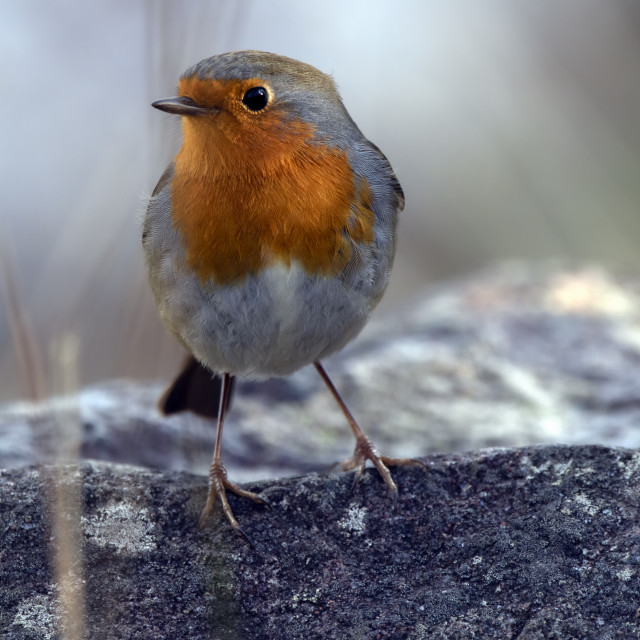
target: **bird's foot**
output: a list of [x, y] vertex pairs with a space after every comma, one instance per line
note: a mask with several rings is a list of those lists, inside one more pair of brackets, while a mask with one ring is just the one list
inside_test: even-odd
[[243, 489], [228, 479], [226, 470], [221, 463], [214, 462], [211, 466], [209, 474], [209, 486], [206, 504], [202, 512], [199, 522], [198, 528], [202, 528], [204, 524], [209, 517], [213, 508], [217, 498], [219, 498], [224, 512], [229, 522], [236, 532], [250, 542], [246, 535], [240, 527], [238, 522], [234, 516], [228, 501], [226, 493], [227, 489], [237, 495], [251, 500], [259, 504], [270, 505], [267, 501], [256, 493]]
[[356, 470], [353, 482], [354, 488], [360, 480], [365, 468], [367, 461], [371, 461], [382, 477], [389, 490], [389, 493], [395, 505], [397, 501], [398, 493], [397, 486], [388, 467], [393, 466], [399, 466], [420, 465], [427, 468], [425, 464], [418, 459], [408, 458], [393, 458], [379, 455], [372, 442], [364, 435], [356, 436], [356, 446], [353, 455], [349, 458], [340, 463], [339, 468], [344, 471]]

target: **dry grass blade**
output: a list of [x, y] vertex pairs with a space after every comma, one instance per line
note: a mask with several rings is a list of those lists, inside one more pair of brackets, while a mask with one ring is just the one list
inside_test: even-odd
[[55, 394], [60, 396], [57, 406], [59, 434], [57, 452], [57, 468], [53, 492], [55, 551], [55, 568], [60, 614], [60, 632], [62, 640], [84, 640], [85, 616], [84, 561], [82, 550], [82, 480], [76, 464], [80, 439], [80, 424], [76, 407], [72, 400], [78, 388], [78, 355], [79, 349], [77, 337], [67, 333], [52, 344], [51, 352], [52, 378], [52, 388]]
[[0, 234], [0, 297], [5, 303], [10, 331], [20, 370], [20, 377], [23, 382], [26, 398], [35, 401], [41, 400], [45, 397], [44, 366], [41, 352], [30, 322], [29, 316], [21, 299], [12, 261], [6, 241], [2, 242]]

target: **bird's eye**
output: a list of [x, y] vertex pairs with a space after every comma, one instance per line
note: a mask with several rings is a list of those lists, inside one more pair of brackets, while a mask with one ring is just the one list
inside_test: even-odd
[[263, 87], [254, 87], [247, 90], [242, 99], [243, 104], [251, 111], [259, 111], [265, 108], [269, 99], [268, 91]]

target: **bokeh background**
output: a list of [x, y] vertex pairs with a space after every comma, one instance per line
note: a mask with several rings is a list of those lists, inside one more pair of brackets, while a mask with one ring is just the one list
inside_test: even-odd
[[357, 0], [326, 0], [316, 3], [293, 0], [91, 0], [0, 0], [0, 393], [0, 402], [50, 393], [57, 360], [53, 353], [62, 336], [72, 336], [77, 348], [76, 377], [80, 385], [111, 377], [170, 378], [182, 353], [159, 323], [143, 274], [139, 221], [145, 198], [179, 146], [179, 121], [148, 106], [153, 100], [173, 95], [179, 73], [197, 60], [226, 50], [251, 48], [274, 51], [309, 62], [335, 77], [347, 107], [365, 134], [383, 149], [397, 172], [407, 196], [393, 278], [379, 313], [397, 313], [431, 283], [464, 274], [502, 258], [541, 259], [557, 257], [635, 271], [640, 268], [640, 9], [639, 0]]

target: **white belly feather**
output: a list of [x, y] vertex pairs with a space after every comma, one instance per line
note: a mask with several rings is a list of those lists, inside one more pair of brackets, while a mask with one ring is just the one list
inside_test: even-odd
[[288, 374], [341, 348], [358, 334], [368, 319], [371, 309], [367, 297], [347, 287], [336, 278], [311, 277], [295, 263], [290, 267], [278, 263], [266, 268], [258, 275], [249, 277], [239, 285], [203, 285], [189, 272], [171, 269], [173, 297], [169, 300], [157, 300], [164, 322], [195, 355], [212, 370], [257, 379]]

